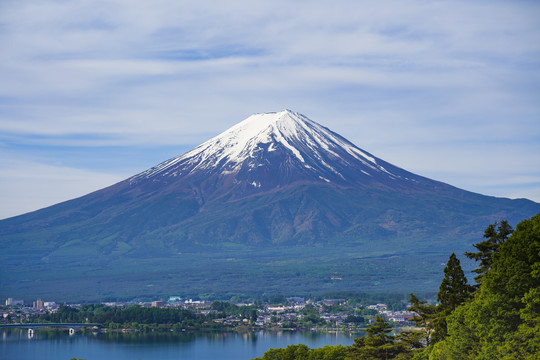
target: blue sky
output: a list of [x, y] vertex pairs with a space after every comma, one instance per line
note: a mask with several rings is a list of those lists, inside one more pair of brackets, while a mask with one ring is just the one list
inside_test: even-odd
[[0, 2], [0, 218], [9, 217], [73, 198], [112, 184], [184, 152], [255, 113], [293, 109], [343, 135], [363, 149], [409, 171], [486, 195], [529, 198], [540, 202], [540, 2], [536, 1], [293, 1], [217, 1], [139, 0], [25, 0]]

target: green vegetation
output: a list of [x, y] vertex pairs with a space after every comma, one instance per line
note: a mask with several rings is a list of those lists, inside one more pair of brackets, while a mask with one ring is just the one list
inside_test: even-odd
[[325, 320], [321, 318], [319, 312], [312, 304], [308, 304], [299, 312], [305, 316], [298, 322], [299, 327], [310, 328], [319, 324], [325, 324], [326, 322]]
[[[266, 298], [270, 300], [277, 295], [310, 297], [345, 298], [358, 297], [364, 303], [377, 296], [358, 295], [358, 289], [373, 294], [397, 294], [397, 296], [378, 296], [380, 302], [398, 305], [407, 299], [405, 295], [412, 291], [424, 294], [438, 285], [436, 279], [441, 269], [439, 264], [445, 261], [446, 255], [412, 251], [404, 253], [404, 243], [385, 243], [387, 255], [381, 250], [375, 257], [355, 248], [299, 246], [259, 250], [254, 248], [230, 249], [220, 248], [219, 245], [198, 251], [177, 253], [145, 259], [117, 258], [111, 263], [104, 262], [100, 256], [81, 256], [74, 254], [63, 257], [63, 263], [49, 262], [48, 272], [38, 272], [44, 259], [30, 254], [24, 257], [16, 272], [3, 273], [0, 282], [7, 282], [4, 288], [0, 283], [0, 293], [4, 293], [6, 297], [17, 297], [30, 300], [38, 293], [40, 297], [49, 301], [80, 303], [104, 301], [122, 301], [131, 300], [135, 297], [167, 298], [172, 295], [196, 299], [231, 299], [236, 296], [254, 300]], [[152, 267], [151, 271], [140, 272], [140, 263]], [[93, 263], [99, 265], [99, 269], [93, 269]], [[15, 263], [17, 259], [11, 258], [6, 260]], [[332, 276], [343, 279], [332, 280]], [[69, 288], [69, 294], [62, 289]], [[356, 293], [351, 293], [351, 289], [356, 289]], [[84, 266], [81, 261], [89, 262]], [[90, 272], [92, 276], [84, 278]]]
[[348, 349], [346, 359], [394, 359], [398, 354], [402, 353], [406, 350], [402, 343], [395, 342], [395, 336], [391, 335], [392, 327], [381, 318], [383, 317], [377, 316], [375, 323], [366, 329], [367, 336], [359, 338], [356, 338], [354, 344]]
[[244, 306], [238, 306], [230, 302], [214, 301], [211, 305], [211, 309], [218, 311], [218, 317], [231, 316], [238, 316], [249, 320], [250, 324], [254, 324], [257, 319], [257, 311], [258, 307], [256, 305]]
[[488, 272], [491, 267], [493, 254], [497, 251], [500, 245], [507, 240], [508, 236], [512, 234], [513, 230], [506, 220], [502, 220], [499, 226], [497, 222], [488, 226], [484, 233], [484, 237], [486, 240], [473, 245], [479, 251], [475, 252], [465, 252], [465, 255], [469, 258], [480, 262], [480, 267], [472, 271], [478, 274], [475, 278], [478, 287], [482, 281], [483, 276]]
[[189, 328], [218, 327], [218, 324], [208, 321], [213, 318], [195, 314], [192, 310], [181, 309], [149, 308], [134, 305], [124, 308], [114, 307], [110, 307], [98, 304], [83, 305], [80, 309], [68, 306], [60, 306], [57, 312], [44, 314], [32, 320], [33, 322], [70, 323], [99, 323], [106, 327], [111, 329], [126, 328], [144, 330], [151, 328], [168, 327], [175, 329]]
[[452, 253], [444, 270], [445, 275], [441, 283], [437, 299], [439, 304], [436, 308], [436, 315], [433, 322], [434, 330], [432, 336], [432, 341], [436, 342], [444, 339], [447, 335], [447, 327], [446, 318], [459, 306], [470, 298], [473, 290], [473, 288], [467, 284], [467, 280], [461, 267], [459, 261], [454, 253]]
[[[488, 239], [475, 245], [478, 253], [465, 253], [469, 257], [481, 262], [476, 272], [477, 287], [469, 286], [455, 253], [451, 255], [444, 271], [444, 277], [437, 297], [438, 305], [431, 305], [411, 294], [409, 310], [417, 313], [414, 320], [419, 330], [401, 332], [398, 336], [391, 335], [391, 326], [380, 317], [368, 328], [366, 337], [357, 338], [352, 346], [339, 349], [340, 353], [334, 358], [348, 360], [367, 359], [457, 360], [468, 359], [487, 360], [498, 359], [505, 360], [518, 359], [531, 360], [540, 358], [540, 213], [530, 219], [520, 222], [514, 232], [504, 220], [497, 228], [497, 223], [490, 225], [483, 236]], [[302, 345], [294, 345], [284, 349], [270, 349], [261, 359], [283, 360], [310, 359], [335, 359], [327, 356], [313, 357], [316, 349], [310, 349]], [[329, 352], [333, 347], [326, 347]]]
[[499, 245], [497, 250], [493, 253], [490, 269], [481, 278], [481, 283], [472, 300], [465, 303], [450, 314], [447, 319], [448, 333], [445, 339], [433, 347], [429, 359], [537, 359], [540, 354], [540, 223], [540, 213], [529, 220], [520, 222], [510, 237]]
[[270, 349], [260, 358], [256, 358], [252, 360], [294, 360], [298, 359], [307, 360], [345, 360], [347, 348], [340, 345], [336, 346], [325, 346], [321, 348], [311, 349], [305, 345], [301, 344], [297, 345], [290, 345], [283, 349]]
[[205, 315], [188, 309], [146, 307], [135, 305], [131, 305], [124, 308], [106, 306], [102, 304], [89, 304], [83, 305], [79, 308], [65, 305], [61, 305], [56, 312], [49, 312], [30, 319], [30, 322], [43, 323], [96, 323], [110, 329], [120, 329], [124, 328], [137, 330], [164, 329], [180, 330], [185, 329], [219, 329], [227, 327], [212, 320], [229, 316], [247, 320], [246, 325], [253, 325], [257, 319], [257, 306], [238, 306], [228, 302], [215, 301], [211, 304], [209, 313]]

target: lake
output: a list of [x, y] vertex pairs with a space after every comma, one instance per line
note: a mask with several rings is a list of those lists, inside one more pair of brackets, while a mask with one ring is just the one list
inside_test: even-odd
[[156, 360], [189, 359], [204, 360], [225, 359], [243, 360], [261, 356], [270, 348], [280, 348], [292, 344], [304, 343], [311, 348], [321, 347], [325, 345], [351, 345], [354, 341], [354, 335], [339, 333], [325, 333], [304, 331], [254, 332], [196, 332], [174, 333], [84, 333], [78, 332], [70, 336], [67, 331], [55, 331], [37, 330], [31, 338], [25, 329], [1, 329], [0, 358], [4, 360], [68, 360], [74, 357], [91, 360], [113, 359], [118, 360]]

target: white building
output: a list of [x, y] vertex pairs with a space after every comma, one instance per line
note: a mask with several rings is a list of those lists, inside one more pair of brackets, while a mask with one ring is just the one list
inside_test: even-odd
[[24, 305], [24, 301], [22, 300], [16, 300], [12, 298], [9, 298], [5, 301], [5, 305], [8, 306]]

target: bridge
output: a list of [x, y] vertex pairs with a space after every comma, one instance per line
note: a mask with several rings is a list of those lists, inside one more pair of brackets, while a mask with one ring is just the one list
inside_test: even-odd
[[100, 328], [102, 324], [94, 323], [20, 323], [18, 324], [0, 324], [0, 328], [28, 328], [28, 337], [33, 337], [36, 328], [53, 327], [66, 328], [69, 330], [69, 334], [72, 335], [74, 334], [77, 328], [90, 327], [96, 327]]

